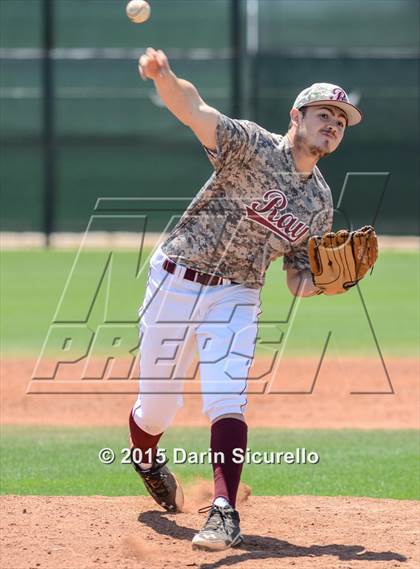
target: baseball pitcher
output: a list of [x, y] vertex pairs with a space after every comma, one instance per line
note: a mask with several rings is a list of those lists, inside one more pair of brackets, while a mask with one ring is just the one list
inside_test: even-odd
[[316, 83], [299, 93], [291, 108], [289, 130], [283, 135], [269, 132], [253, 122], [231, 119], [205, 103], [193, 85], [175, 75], [163, 51], [150, 48], [139, 59], [139, 73], [144, 80], [153, 80], [158, 93], [167, 108], [197, 136], [215, 171], [197, 194], [170, 235], [152, 256], [146, 293], [140, 312], [140, 394], [131, 412], [129, 421], [132, 446], [132, 462], [150, 494], [160, 506], [173, 513], [183, 510], [182, 488], [159, 455], [158, 442], [183, 404], [183, 391], [193, 357], [198, 351], [203, 410], [210, 423], [210, 448], [213, 453], [222, 453], [225, 461], [212, 463], [214, 478], [214, 500], [208, 508], [208, 518], [202, 530], [193, 537], [193, 547], [209, 550], [221, 550], [241, 545], [240, 518], [235, 506], [242, 466], [234, 459], [233, 450], [247, 448], [247, 425], [245, 419], [247, 377], [254, 355], [260, 306], [260, 293], [270, 262], [282, 257], [288, 287], [292, 295], [304, 297], [342, 293], [358, 282], [375, 262], [377, 254], [376, 236], [372, 227], [365, 227], [358, 231], [331, 233], [333, 210], [331, 192], [317, 165], [318, 161], [338, 149], [347, 127], [358, 124], [362, 119], [361, 111], [349, 102], [347, 94], [341, 87], [326, 83]]

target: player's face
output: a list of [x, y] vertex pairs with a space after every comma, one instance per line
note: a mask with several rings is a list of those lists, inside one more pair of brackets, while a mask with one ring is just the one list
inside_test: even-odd
[[341, 142], [347, 123], [347, 119], [343, 112], [338, 107], [328, 106], [308, 106], [304, 116], [301, 115], [296, 135], [300, 143], [305, 145], [309, 150], [313, 154], [320, 158], [334, 152]]

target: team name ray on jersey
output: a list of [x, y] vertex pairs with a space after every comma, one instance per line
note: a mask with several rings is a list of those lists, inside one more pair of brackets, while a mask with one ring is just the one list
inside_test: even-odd
[[288, 206], [288, 201], [286, 195], [280, 190], [271, 190], [265, 193], [261, 201], [253, 201], [250, 206], [246, 206], [246, 217], [255, 222], [271, 230], [281, 237], [292, 243], [296, 242], [307, 233], [309, 232], [309, 226], [305, 223], [299, 220], [296, 216], [291, 213], [286, 211]]

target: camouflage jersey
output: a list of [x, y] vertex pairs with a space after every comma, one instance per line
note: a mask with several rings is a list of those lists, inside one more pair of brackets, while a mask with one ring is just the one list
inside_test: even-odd
[[303, 177], [295, 168], [288, 137], [268, 132], [253, 122], [236, 120], [220, 115], [216, 133], [217, 146], [215, 152], [205, 149], [215, 171], [190, 204], [162, 247], [163, 253], [175, 262], [202, 272], [214, 274], [242, 284], [250, 288], [259, 288], [263, 286], [266, 271], [271, 262], [279, 257], [284, 256], [283, 268], [308, 269], [307, 242], [309, 236], [330, 230], [332, 223], [332, 201], [330, 189], [316, 166], [310, 176]]

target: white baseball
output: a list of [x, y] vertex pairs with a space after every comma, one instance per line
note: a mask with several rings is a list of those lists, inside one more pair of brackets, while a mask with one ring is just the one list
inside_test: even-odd
[[150, 5], [146, 1], [142, 0], [130, 0], [126, 7], [126, 13], [128, 17], [132, 22], [137, 23], [142, 23], [148, 20], [150, 16], [151, 10]]

